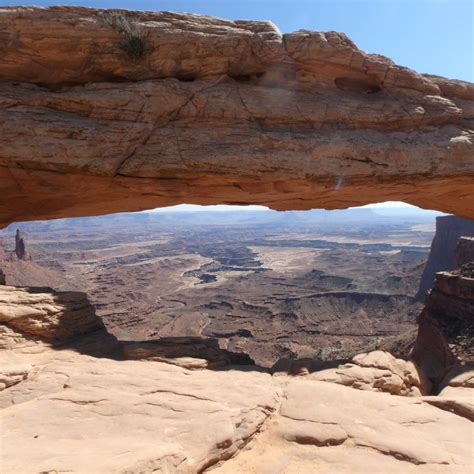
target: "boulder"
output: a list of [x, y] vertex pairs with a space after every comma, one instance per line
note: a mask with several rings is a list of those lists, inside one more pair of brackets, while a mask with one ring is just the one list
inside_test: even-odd
[[430, 393], [431, 385], [414, 363], [410, 360], [397, 359], [388, 352], [379, 351], [359, 354], [353, 357], [351, 363], [342, 364], [335, 368], [318, 371], [310, 375], [311, 379], [315, 380], [332, 382], [358, 389], [385, 392], [395, 395], [412, 396], [418, 396]]

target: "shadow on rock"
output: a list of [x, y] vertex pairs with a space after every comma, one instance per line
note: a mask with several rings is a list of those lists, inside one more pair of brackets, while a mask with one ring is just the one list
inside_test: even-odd
[[217, 339], [207, 339], [196, 337], [169, 337], [151, 341], [128, 342], [118, 340], [107, 331], [102, 321], [96, 314], [93, 306], [88, 299], [87, 294], [80, 292], [58, 292], [50, 288], [16, 287], [1, 285], [0, 290], [0, 349], [22, 349], [30, 350], [34, 346], [42, 343], [55, 350], [73, 350], [85, 355], [120, 360], [149, 360], [167, 363], [190, 369], [205, 369], [222, 370], [230, 368], [242, 370], [268, 371], [258, 365], [246, 354], [236, 353], [221, 348]]

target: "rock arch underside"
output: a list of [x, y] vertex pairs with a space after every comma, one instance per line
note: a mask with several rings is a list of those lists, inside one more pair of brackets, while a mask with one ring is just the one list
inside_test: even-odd
[[187, 14], [92, 10], [83, 8], [56, 7], [52, 8], [1, 8], [0, 13], [0, 204], [0, 225], [14, 221], [130, 211], [181, 203], [255, 203], [278, 209], [341, 208], [378, 201], [397, 200], [474, 218], [474, 86], [470, 83], [417, 73], [397, 65], [384, 56], [362, 52], [344, 33], [300, 31], [283, 35], [271, 22], [231, 21]]
[[[121, 342], [108, 334], [85, 293], [5, 285], [5, 276], [0, 268], [0, 463], [4, 472], [258, 472], [436, 472], [472, 472], [474, 294], [474, 241], [470, 219], [474, 219], [474, 84], [413, 72], [382, 56], [363, 52], [343, 33], [300, 31], [284, 35], [270, 22], [225, 20], [189, 14], [97, 10], [75, 7], [0, 7], [0, 228], [16, 221], [70, 217], [139, 210], [182, 203], [211, 204], [262, 204], [278, 210], [319, 208], [334, 209], [394, 199], [459, 215], [440, 218], [425, 279], [431, 281], [448, 234], [452, 271], [438, 272], [418, 321], [419, 331], [410, 357], [397, 358], [382, 349], [357, 355], [341, 364], [326, 365], [319, 360], [280, 360], [270, 371], [255, 365], [249, 356], [222, 349], [214, 339], [174, 338], [141, 342]], [[6, 259], [33, 268], [21, 232], [17, 232], [15, 251]]]

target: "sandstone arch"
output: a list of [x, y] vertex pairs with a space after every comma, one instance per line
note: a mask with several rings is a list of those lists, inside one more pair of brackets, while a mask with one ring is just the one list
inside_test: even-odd
[[[135, 210], [181, 203], [258, 203], [277, 209], [339, 208], [385, 200], [398, 200], [474, 218], [474, 84], [415, 73], [384, 57], [365, 53], [343, 34], [301, 31], [283, 35], [269, 22], [229, 21], [193, 15], [141, 12], [105, 11], [74, 7], [28, 8], [0, 8], [0, 227], [12, 221], [86, 215]], [[142, 40], [142, 54], [129, 54], [123, 45], [128, 36], [113, 23], [118, 15]]]

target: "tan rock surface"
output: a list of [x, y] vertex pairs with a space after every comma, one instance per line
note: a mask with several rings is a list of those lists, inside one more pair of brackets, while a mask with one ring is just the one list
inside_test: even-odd
[[47, 288], [20, 288], [9, 286], [0, 286], [0, 325], [7, 326], [0, 330], [0, 347], [11, 348], [15, 346], [15, 333], [20, 339], [24, 336], [49, 340], [63, 341], [71, 338], [103, 327], [102, 322], [97, 316], [85, 293], [77, 292], [56, 292]]
[[418, 396], [430, 393], [431, 385], [412, 361], [396, 358], [386, 351], [372, 351], [372, 352], [355, 355], [350, 363], [342, 363], [336, 367], [324, 368], [330, 363], [325, 364], [317, 361], [294, 361], [284, 365], [278, 363], [273, 372], [277, 375], [306, 375], [313, 380], [331, 382], [362, 390], [369, 390], [379, 392], [387, 392], [395, 395], [410, 396]]
[[193, 473], [206, 469], [236, 473], [321, 472], [453, 472], [466, 473], [472, 469], [472, 424], [468, 419], [432, 405], [421, 398], [410, 398], [357, 390], [336, 384], [303, 378], [275, 377], [243, 367], [220, 371], [204, 370], [192, 371], [173, 365], [150, 361], [122, 361], [89, 356], [70, 349], [57, 350], [49, 349], [37, 354], [16, 354], [25, 365], [31, 365], [27, 378], [0, 393], [1, 463], [3, 472], [35, 472], [66, 471], [82, 473], [143, 472], [170, 472]]
[[26, 363], [19, 357], [10, 351], [1, 351], [0, 381], [0, 391], [18, 383], [26, 379], [32, 367], [30, 364]]
[[[185, 14], [106, 11], [72, 7], [41, 8], [1, 8], [2, 60], [0, 67], [0, 181], [2, 187], [0, 225], [13, 221], [134, 210], [180, 203], [258, 203], [278, 209], [337, 208], [383, 200], [400, 200], [473, 218], [474, 214], [473, 84], [418, 74], [383, 57], [362, 52], [344, 34], [301, 31], [283, 35], [270, 22], [230, 21]], [[116, 24], [123, 21], [140, 36], [142, 50], [138, 56], [127, 55], [126, 38]]]
[[472, 365], [458, 365], [451, 368], [446, 374], [439, 387], [439, 395], [435, 397], [425, 397], [424, 400], [436, 407], [455, 413], [468, 419], [474, 422], [474, 366]]
[[445, 412], [423, 403], [420, 399], [391, 396], [387, 394], [359, 391], [335, 384], [302, 378], [294, 380], [286, 388], [279, 414], [266, 424], [266, 429], [237, 456], [218, 467], [214, 472], [245, 473], [270, 473], [325, 472], [332, 473], [377, 472], [468, 473], [472, 468], [472, 424], [464, 418]]
[[[266, 373], [235, 371], [190, 371], [172, 365], [146, 361], [119, 361], [90, 357], [66, 350], [35, 356], [34, 360], [42, 365], [25, 381], [0, 394], [0, 404], [7, 407], [0, 411], [2, 472], [43, 472], [66, 471], [86, 473], [107, 472], [196, 472], [219, 460], [228, 458], [244, 445], [250, 436], [255, 434], [273, 411], [277, 410], [281, 390]], [[27, 445], [29, 449], [24, 453], [21, 447]]]

